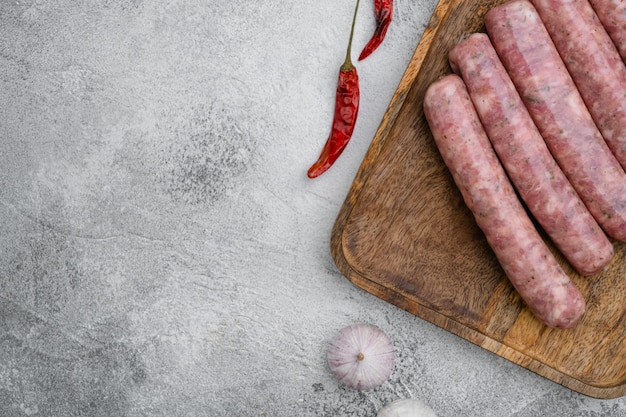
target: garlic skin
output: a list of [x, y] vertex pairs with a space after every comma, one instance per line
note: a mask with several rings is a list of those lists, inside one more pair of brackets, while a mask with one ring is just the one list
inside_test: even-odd
[[369, 390], [380, 386], [391, 374], [395, 357], [393, 346], [390, 339], [376, 326], [365, 324], [356, 324], [343, 328], [331, 342], [328, 351], [328, 364], [334, 376], [342, 383], [349, 387], [359, 390]]
[[389, 404], [378, 412], [377, 417], [437, 417], [433, 410], [421, 401], [416, 399], [400, 399], [402, 400], [397, 400]]

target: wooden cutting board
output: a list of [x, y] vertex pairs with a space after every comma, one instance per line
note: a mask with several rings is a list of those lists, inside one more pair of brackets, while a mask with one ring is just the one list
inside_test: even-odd
[[616, 255], [608, 271], [590, 278], [578, 275], [548, 241], [551, 249], [586, 298], [588, 311], [576, 328], [569, 330], [551, 329], [540, 323], [526, 307], [509, 282], [459, 193], [437, 150], [422, 111], [423, 94], [432, 81], [451, 71], [447, 59], [448, 50], [467, 34], [484, 30], [483, 17], [488, 10], [504, 0], [441, 0], [435, 10], [364, 159], [334, 225], [331, 240], [332, 255], [340, 271], [357, 286], [444, 329], [534, 372], [578, 392], [597, 398], [614, 398], [626, 395], [626, 245], [614, 242]]

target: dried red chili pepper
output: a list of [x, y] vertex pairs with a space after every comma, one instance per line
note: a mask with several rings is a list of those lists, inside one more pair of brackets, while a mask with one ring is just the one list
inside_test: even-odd
[[336, 93], [335, 105], [333, 122], [330, 134], [317, 161], [310, 167], [307, 173], [309, 178], [316, 178], [330, 168], [344, 150], [351, 138], [356, 122], [358, 113], [360, 94], [358, 75], [356, 67], [352, 64], [351, 57], [351, 47], [357, 13], [360, 0], [357, 0], [348, 45], [345, 61], [340, 68]]
[[307, 174], [309, 178], [315, 178], [328, 170], [341, 154], [351, 138], [357, 118], [359, 103], [359, 91], [358, 76], [356, 67], [352, 66], [345, 70], [343, 66], [339, 73], [339, 79], [336, 92], [336, 99], [334, 117], [331, 133], [318, 159], [309, 169]]
[[392, 20], [393, 8], [393, 0], [374, 0], [376, 17], [376, 26], [375, 31], [371, 39], [366, 45], [360, 55], [358, 60], [362, 60], [369, 56], [381, 44], [384, 39], [389, 26]]

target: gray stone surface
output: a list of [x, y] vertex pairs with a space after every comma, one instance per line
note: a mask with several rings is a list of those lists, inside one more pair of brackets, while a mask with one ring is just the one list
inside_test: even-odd
[[[0, 416], [375, 416], [380, 407], [397, 398], [416, 397], [428, 403], [441, 417], [625, 416], [626, 400], [601, 401], [579, 395], [447, 333], [356, 288], [338, 273], [328, 249], [331, 227], [370, 142], [435, 5], [434, 1], [397, 0], [394, 22], [381, 49], [359, 65], [363, 100], [354, 139], [334, 168], [315, 181], [306, 179], [306, 169], [316, 158], [328, 133], [338, 67], [343, 59], [354, 2], [331, 0], [280, 1], [276, 0], [0, 0]], [[392, 377], [380, 388], [363, 394], [338, 385], [324, 363], [327, 344], [340, 328], [358, 321], [377, 324], [392, 338], [398, 354]], [[353, 49], [361, 49], [373, 30], [373, 5], [362, 1]]]

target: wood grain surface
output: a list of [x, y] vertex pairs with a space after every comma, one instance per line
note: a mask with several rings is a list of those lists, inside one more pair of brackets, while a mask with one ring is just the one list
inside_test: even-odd
[[613, 241], [616, 255], [608, 270], [592, 277], [582, 277], [576, 273], [549, 241], [548, 245], [586, 298], [588, 310], [577, 328], [566, 330], [551, 329], [539, 322], [526, 307], [509, 282], [456, 188], [437, 150], [422, 111], [423, 94], [432, 81], [451, 71], [447, 59], [448, 50], [469, 33], [484, 31], [483, 16], [488, 10], [504, 0], [441, 0], [434, 12], [356, 176], [334, 225], [331, 240], [332, 255], [340, 271], [357, 286], [385, 300], [523, 367], [580, 393], [597, 398], [616, 398], [626, 394], [626, 259], [626, 245]]

